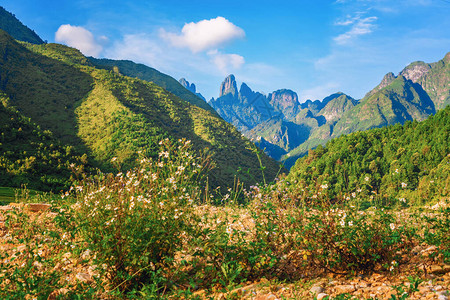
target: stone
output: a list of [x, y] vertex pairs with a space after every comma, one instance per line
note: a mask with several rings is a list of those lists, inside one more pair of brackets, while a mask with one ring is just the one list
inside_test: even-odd
[[320, 286], [313, 286], [310, 290], [310, 291], [313, 295], [317, 295], [324, 292], [324, 288]]
[[324, 293], [319, 293], [316, 298], [317, 300], [321, 300], [327, 297], [328, 296], [330, 296], [328, 294]]
[[38, 203], [29, 203], [28, 202], [27, 207], [30, 211], [37, 212], [44, 212], [48, 210], [51, 206], [50, 204]]
[[278, 300], [277, 296], [271, 293], [270, 294], [260, 295], [257, 296], [253, 299], [256, 300]]
[[355, 291], [356, 289], [354, 285], [340, 285], [333, 287], [335, 288], [335, 292], [338, 294], [351, 293]]
[[90, 249], [86, 249], [81, 255], [81, 259], [84, 260], [89, 260], [91, 255], [91, 251]]
[[432, 265], [429, 272], [433, 274], [445, 274], [450, 272], [450, 265]]
[[77, 273], [75, 277], [80, 281], [85, 282], [89, 282], [93, 281], [91, 276], [89, 274], [85, 273]]
[[12, 207], [8, 205], [4, 206], [0, 206], [0, 211], [7, 211], [12, 210]]

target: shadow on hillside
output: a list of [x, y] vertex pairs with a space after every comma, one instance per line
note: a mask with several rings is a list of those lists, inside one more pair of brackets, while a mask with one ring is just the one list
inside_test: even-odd
[[82, 152], [87, 153], [88, 149], [77, 135], [78, 126], [75, 111], [82, 101], [92, 89], [93, 80], [91, 76], [66, 63], [32, 52], [17, 42], [4, 32], [0, 32], [0, 82], [1, 88], [9, 97], [11, 101], [10, 105], [15, 107], [19, 111], [45, 130], [50, 130], [54, 137], [66, 144], [74, 145]]

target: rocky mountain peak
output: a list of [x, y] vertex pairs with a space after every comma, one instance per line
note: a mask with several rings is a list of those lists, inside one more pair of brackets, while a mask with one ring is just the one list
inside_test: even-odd
[[287, 89], [282, 89], [280, 90], [274, 91], [273, 93], [269, 94], [270, 103], [275, 106], [283, 107], [284, 108], [292, 106], [298, 106], [299, 104], [298, 99], [298, 95], [294, 91]]
[[[389, 85], [397, 78], [394, 74], [393, 72], [390, 72], [385, 75], [380, 83], [372, 90], [367, 93], [365, 97], [369, 97], [374, 94], [378, 91], [384, 88]], [[401, 76], [400, 74], [399, 76]]]
[[251, 89], [246, 83], [242, 83], [240, 88], [239, 93], [242, 97], [246, 97], [247, 98], [251, 96], [254, 92]]
[[179, 81], [181, 85], [182, 85], [187, 89], [193, 93], [195, 94], [196, 92], [196, 87], [194, 83], [190, 84], [185, 78], [181, 78]]
[[450, 52], [448, 52], [443, 59], [444, 62], [448, 64], [450, 63]]
[[405, 78], [414, 82], [416, 82], [427, 73], [431, 69], [430, 65], [420, 61], [421, 62], [415, 62], [406, 67], [400, 74], [401, 75], [405, 77]]
[[229, 75], [229, 76], [225, 78], [220, 87], [220, 92], [219, 97], [221, 97], [227, 94], [231, 93], [233, 96], [237, 94], [237, 86], [235, 78], [236, 77], [232, 74]]

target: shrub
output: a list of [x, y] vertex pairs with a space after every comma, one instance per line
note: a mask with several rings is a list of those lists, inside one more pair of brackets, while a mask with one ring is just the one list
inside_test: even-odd
[[193, 217], [193, 207], [201, 200], [202, 190], [201, 185], [210, 161], [206, 156], [196, 157], [192, 154], [190, 142], [185, 140], [174, 143], [167, 139], [159, 143], [161, 147], [158, 161], [142, 158], [138, 167], [125, 173], [101, 175], [94, 179], [86, 179], [75, 186], [76, 202], [72, 207], [76, 216], [76, 228], [88, 249], [95, 252], [95, 262], [102, 277], [108, 280], [110, 290], [122, 292], [134, 290], [139, 284], [155, 282], [155, 276], [163, 277], [158, 281], [164, 281], [164, 273], [173, 262], [175, 253], [180, 250], [184, 240], [196, 226]]

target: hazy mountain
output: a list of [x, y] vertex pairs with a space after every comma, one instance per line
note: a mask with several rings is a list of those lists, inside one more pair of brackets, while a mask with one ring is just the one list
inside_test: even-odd
[[[124, 66], [146, 71], [150, 69], [130, 62], [123, 62], [88, 59], [77, 50], [59, 44], [21, 45], [4, 32], [0, 32], [0, 89], [4, 94], [6, 108], [13, 109], [51, 135], [62, 145], [74, 147], [77, 153], [88, 153], [87, 159], [102, 170], [111, 170], [110, 159], [115, 156], [123, 167], [132, 166], [140, 151], [149, 156], [157, 156], [158, 142], [164, 138], [176, 139], [185, 138], [190, 139], [197, 150], [209, 148], [217, 167], [211, 172], [209, 181], [212, 186], [229, 186], [233, 181], [236, 174], [248, 185], [262, 179], [257, 156], [250, 150], [251, 142], [245, 138], [233, 127], [208, 109], [204, 109], [172, 94], [152, 82], [120, 75], [129, 71]], [[263, 163], [266, 168], [266, 177], [272, 179], [279, 169], [278, 164], [267, 156], [262, 155]], [[204, 101], [199, 99], [175, 81], [180, 88], [202, 104], [207, 105]], [[94, 67], [102, 62], [105, 69]], [[110, 72], [106, 65], [115, 65]], [[240, 168], [246, 172], [237, 172]]]
[[240, 131], [244, 133], [262, 122], [271, 118], [275, 114], [266, 96], [260, 93], [252, 91], [245, 83], [242, 83], [238, 92], [236, 81], [234, 75], [229, 75], [222, 83], [220, 89], [220, 97], [216, 99], [213, 98], [209, 103], [223, 119], [232, 124]]
[[193, 83], [189, 83], [185, 78], [181, 78], [179, 81], [180, 84], [198, 97], [206, 101], [206, 100], [201, 93], [197, 93], [195, 84]]
[[27, 42], [37, 44], [41, 44], [45, 42], [32, 30], [26, 26], [21, 23], [14, 15], [7, 11], [2, 7], [0, 5], [0, 28], [10, 34], [14, 39]]

